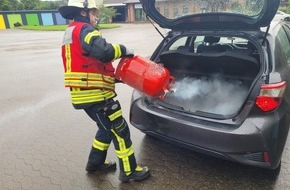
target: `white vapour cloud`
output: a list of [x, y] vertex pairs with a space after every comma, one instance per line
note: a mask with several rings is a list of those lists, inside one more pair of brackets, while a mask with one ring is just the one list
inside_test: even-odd
[[248, 87], [239, 80], [226, 80], [220, 76], [217, 75], [210, 78], [202, 77], [204, 78], [192, 78], [186, 77], [181, 80], [175, 82], [174, 87], [176, 91], [169, 95], [165, 100], [166, 102], [182, 107], [187, 111], [191, 111], [193, 112], [197, 111], [201, 111], [218, 114], [231, 114], [238, 110], [245, 100], [248, 93]]

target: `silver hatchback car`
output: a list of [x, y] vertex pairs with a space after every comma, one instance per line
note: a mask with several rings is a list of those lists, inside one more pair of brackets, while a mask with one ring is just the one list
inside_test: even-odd
[[135, 90], [132, 96], [130, 115], [131, 124], [146, 134], [160, 138], [177, 145], [183, 146], [202, 153], [244, 164], [268, 169], [275, 175], [279, 174], [281, 163], [281, 159], [289, 129], [290, 121], [290, 28], [284, 21], [272, 21], [279, 6], [280, 0], [267, 0], [209, 1], [205, 0], [201, 1], [184, 0], [180, 1], [141, 0], [144, 11], [150, 18], [164, 28], [170, 29], [151, 57], [151, 60], [164, 65], [175, 79], [174, 90], [163, 99], [149, 97]]

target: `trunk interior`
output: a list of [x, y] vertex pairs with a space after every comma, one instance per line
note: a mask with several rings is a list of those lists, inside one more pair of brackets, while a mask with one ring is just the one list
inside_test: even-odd
[[234, 114], [239, 110], [247, 98], [250, 88], [260, 69], [259, 61], [255, 57], [238, 52], [205, 53], [201, 54], [177, 51], [171, 51], [163, 52], [160, 57], [161, 61], [175, 79], [174, 86], [173, 85], [174, 91], [170, 93], [162, 100], [159, 103], [172, 109], [180, 109], [181, 111], [199, 114], [222, 115], [224, 116]]

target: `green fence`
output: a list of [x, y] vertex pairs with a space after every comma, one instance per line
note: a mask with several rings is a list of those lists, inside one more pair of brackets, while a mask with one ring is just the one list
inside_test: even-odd
[[38, 26], [57, 25], [64, 25], [69, 23], [69, 21], [61, 17], [60, 13], [57, 11], [52, 10], [48, 11], [0, 11], [0, 29], [7, 29], [16, 27], [20, 25]]

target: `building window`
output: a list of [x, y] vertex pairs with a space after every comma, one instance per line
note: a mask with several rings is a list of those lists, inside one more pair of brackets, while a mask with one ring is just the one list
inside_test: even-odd
[[187, 15], [188, 13], [188, 6], [187, 5], [183, 5], [183, 15]]
[[169, 17], [169, 10], [168, 6], [164, 6], [164, 15], [165, 17]]

